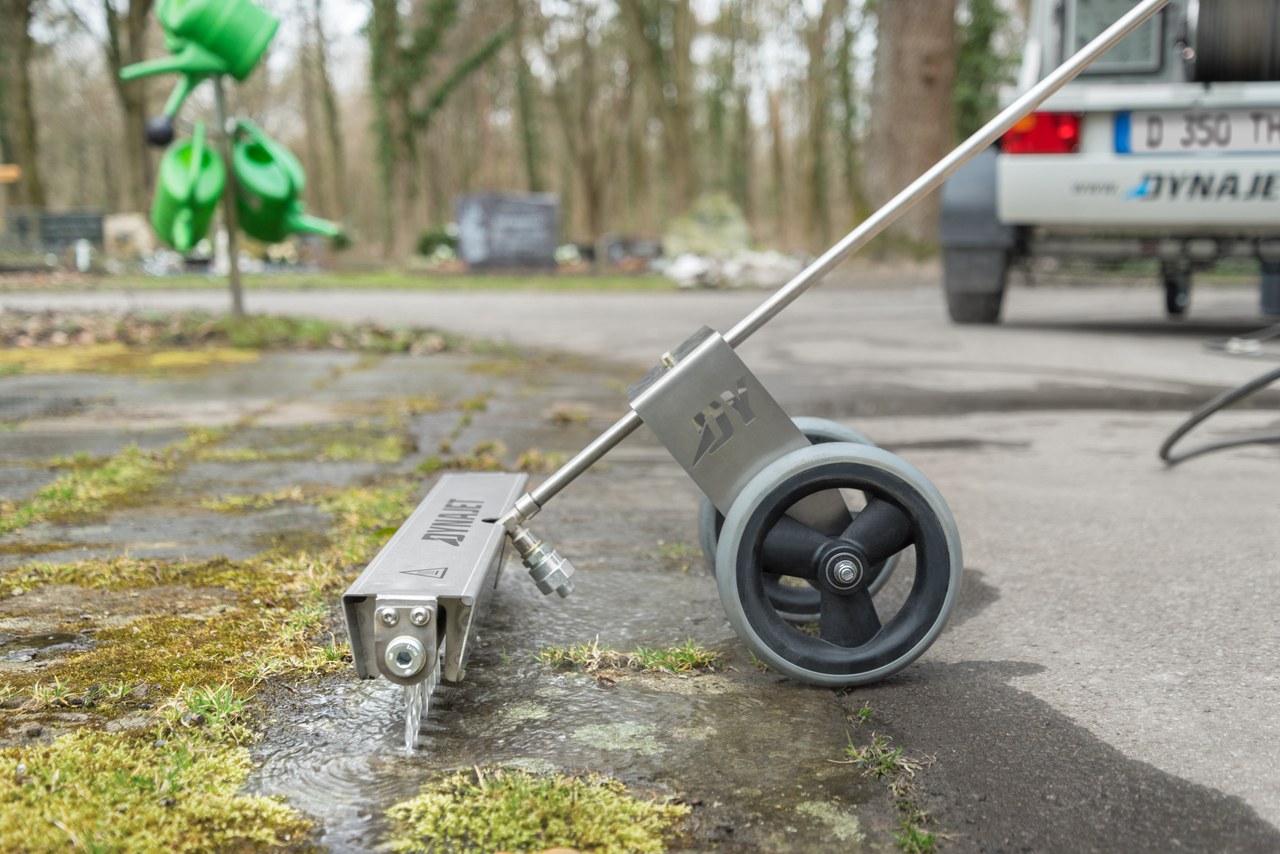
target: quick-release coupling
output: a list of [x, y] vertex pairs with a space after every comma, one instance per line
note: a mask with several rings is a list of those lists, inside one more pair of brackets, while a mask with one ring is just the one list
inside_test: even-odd
[[509, 531], [512, 543], [519, 553], [533, 580], [543, 594], [548, 595], [555, 591], [561, 598], [565, 598], [575, 589], [571, 577], [575, 571], [573, 565], [556, 551], [535, 537], [528, 529], [518, 526]]

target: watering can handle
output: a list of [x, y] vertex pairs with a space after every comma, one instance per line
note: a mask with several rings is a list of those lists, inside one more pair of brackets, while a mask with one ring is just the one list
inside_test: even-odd
[[199, 177], [203, 164], [206, 139], [206, 130], [203, 122], [196, 122], [193, 131], [188, 187], [187, 202], [195, 196]]
[[277, 144], [271, 138], [266, 135], [264, 131], [254, 123], [245, 119], [239, 119], [236, 124], [237, 132], [242, 132], [246, 135], [269, 151], [273, 151]]
[[201, 73], [192, 73], [184, 72], [167, 100], [162, 113], [171, 118], [175, 117], [183, 104], [194, 88], [206, 79], [209, 75]]

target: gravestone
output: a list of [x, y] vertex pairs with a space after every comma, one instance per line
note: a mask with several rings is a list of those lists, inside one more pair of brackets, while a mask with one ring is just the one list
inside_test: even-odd
[[101, 248], [104, 244], [104, 215], [100, 213], [40, 213], [39, 218], [40, 239], [44, 248], [50, 250], [61, 250], [83, 239]]
[[469, 195], [458, 199], [455, 206], [455, 216], [458, 228], [457, 244], [459, 256], [471, 267], [484, 269], [546, 267], [550, 268], [556, 265], [554, 254], [559, 242], [559, 216], [558, 197], [553, 194], [514, 195], [490, 193]]

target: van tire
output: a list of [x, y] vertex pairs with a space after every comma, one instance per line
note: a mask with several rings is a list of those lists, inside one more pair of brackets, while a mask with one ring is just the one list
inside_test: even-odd
[[943, 278], [949, 314], [953, 322], [960, 324], [995, 324], [999, 321], [1010, 261], [1008, 251], [1003, 249], [946, 248], [943, 252]]

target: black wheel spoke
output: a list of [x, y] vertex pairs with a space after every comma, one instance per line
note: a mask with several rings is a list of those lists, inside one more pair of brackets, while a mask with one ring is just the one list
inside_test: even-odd
[[867, 506], [859, 512], [841, 535], [842, 539], [848, 540], [857, 546], [870, 565], [876, 565], [901, 551], [913, 542], [911, 521], [900, 509], [890, 502], [870, 497]]
[[840, 595], [824, 592], [821, 597], [820, 614], [820, 637], [824, 640], [842, 647], [854, 647], [863, 645], [875, 637], [882, 626], [870, 594], [863, 590], [850, 595]]
[[762, 548], [763, 570], [768, 573], [806, 579], [816, 578], [815, 554], [829, 542], [829, 538], [784, 514], [765, 536]]

